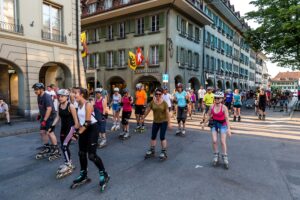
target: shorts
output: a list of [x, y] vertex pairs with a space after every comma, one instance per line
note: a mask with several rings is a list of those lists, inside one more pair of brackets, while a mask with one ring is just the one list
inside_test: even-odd
[[203, 102], [203, 98], [199, 98], [198, 102], [200, 103], [198, 104], [202, 104]]
[[231, 102], [225, 102], [225, 105], [228, 109], [229, 111], [231, 108]]
[[265, 112], [266, 105], [260, 105], [258, 106], [261, 111]]
[[135, 114], [138, 115], [144, 115], [145, 111], [145, 106], [143, 105], [136, 105], [135, 108]]
[[6, 113], [8, 110], [8, 105], [6, 104], [4, 104], [2, 108], [1, 110], [0, 108], [0, 113]]
[[241, 105], [239, 104], [235, 105], [232, 106], [235, 108], [241, 108]]
[[[43, 130], [48, 131], [52, 125], [54, 121], [55, 117], [50, 117], [46, 122], [46, 126], [44, 127], [40, 126], [40, 130]], [[43, 118], [41, 118], [40, 122], [44, 121], [43, 120]], [[53, 128], [53, 133], [55, 130], [55, 128]]]
[[177, 117], [178, 123], [180, 121], [185, 122], [185, 121], [187, 117], [187, 107], [179, 107], [178, 105], [177, 113]]
[[205, 108], [205, 113], [207, 114], [211, 106], [212, 105], [206, 105]]
[[156, 140], [157, 135], [159, 130], [160, 130], [160, 140], [163, 141], [165, 140], [166, 131], [168, 126], [168, 122], [163, 122], [161, 123], [153, 123], [152, 127], [152, 131], [151, 140]]
[[101, 133], [106, 133], [106, 117], [102, 114], [104, 113], [99, 113], [101, 114], [100, 119], [101, 119], [103, 120], [98, 120], [97, 123], [98, 127], [98, 131]]
[[120, 112], [121, 108], [120, 104], [113, 104], [112, 106], [112, 110], [115, 112]]
[[129, 120], [131, 116], [132, 112], [130, 111], [123, 111], [122, 114], [122, 125], [128, 125], [129, 124]]
[[213, 125], [211, 129], [212, 134], [213, 133], [217, 132], [221, 134], [226, 134], [228, 130], [228, 128], [226, 124], [215, 121], [213, 121]]

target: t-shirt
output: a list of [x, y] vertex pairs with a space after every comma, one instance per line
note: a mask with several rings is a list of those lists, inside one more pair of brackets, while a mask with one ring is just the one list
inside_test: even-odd
[[131, 96], [127, 97], [125, 95], [122, 99], [123, 109], [124, 112], [131, 112], [132, 110], [131, 99], [133, 98]]
[[2, 105], [0, 105], [0, 113], [4, 113], [4, 112], [8, 111], [8, 105], [6, 103], [2, 103]]
[[154, 123], [158, 123], [167, 122], [168, 120], [167, 112], [168, 108], [168, 106], [166, 102], [164, 101], [160, 104], [159, 105], [155, 103], [154, 102], [153, 100], [150, 104], [150, 108], [152, 109], [153, 113], [153, 118]]
[[242, 104], [241, 101], [241, 95], [239, 94], [233, 94], [234, 104], [235, 105], [241, 105]]
[[119, 104], [121, 102], [121, 98], [122, 98], [120, 94], [115, 95], [114, 93], [113, 96], [113, 104]]
[[198, 96], [199, 100], [201, 97], [203, 99], [206, 93], [206, 90], [204, 89], [199, 89], [198, 92]]
[[187, 93], [184, 91], [180, 92], [182, 93], [177, 92], [176, 91], [175, 96], [177, 100], [177, 105], [180, 107], [186, 107], [187, 103], [186, 98]]
[[203, 100], [206, 106], [211, 106], [214, 102], [214, 94], [212, 93], [208, 94], [210, 93], [206, 93], [204, 96], [204, 100]]
[[171, 96], [168, 92], [167, 94], [163, 94], [162, 96], [164, 100], [168, 105], [168, 107], [171, 107]]
[[233, 94], [231, 93], [227, 93], [226, 96], [225, 102], [228, 103], [232, 102], [233, 96]]
[[52, 109], [50, 116], [51, 117], [55, 117], [56, 112], [54, 106], [52, 99], [50, 95], [46, 93], [45, 92], [42, 96], [38, 96], [37, 98], [39, 110], [41, 116], [44, 117], [46, 113], [47, 109], [47, 107], [51, 107]]
[[147, 95], [145, 91], [146, 90], [139, 90], [141, 91], [136, 91], [135, 98], [136, 96], [136, 100], [135, 104], [138, 105], [145, 105], [147, 101]]

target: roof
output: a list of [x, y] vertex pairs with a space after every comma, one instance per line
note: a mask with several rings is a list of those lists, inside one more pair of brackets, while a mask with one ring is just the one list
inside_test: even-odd
[[274, 81], [288, 81], [299, 80], [300, 78], [300, 71], [296, 71], [298, 72], [280, 72], [271, 80]]

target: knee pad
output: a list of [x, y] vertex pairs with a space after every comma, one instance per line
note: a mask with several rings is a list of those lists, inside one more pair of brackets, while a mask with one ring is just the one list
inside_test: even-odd
[[93, 161], [94, 162], [98, 160], [99, 159], [97, 155], [93, 153], [90, 153], [88, 156], [89, 160]]
[[65, 151], [63, 152], [68, 151], [68, 147], [66, 145], [62, 145], [61, 149], [62, 147], [62, 151]]

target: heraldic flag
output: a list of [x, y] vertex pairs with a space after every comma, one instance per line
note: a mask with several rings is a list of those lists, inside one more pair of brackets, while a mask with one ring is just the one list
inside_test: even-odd
[[128, 65], [132, 70], [136, 70], [137, 66], [136, 60], [136, 56], [133, 52], [129, 51], [128, 54]]

